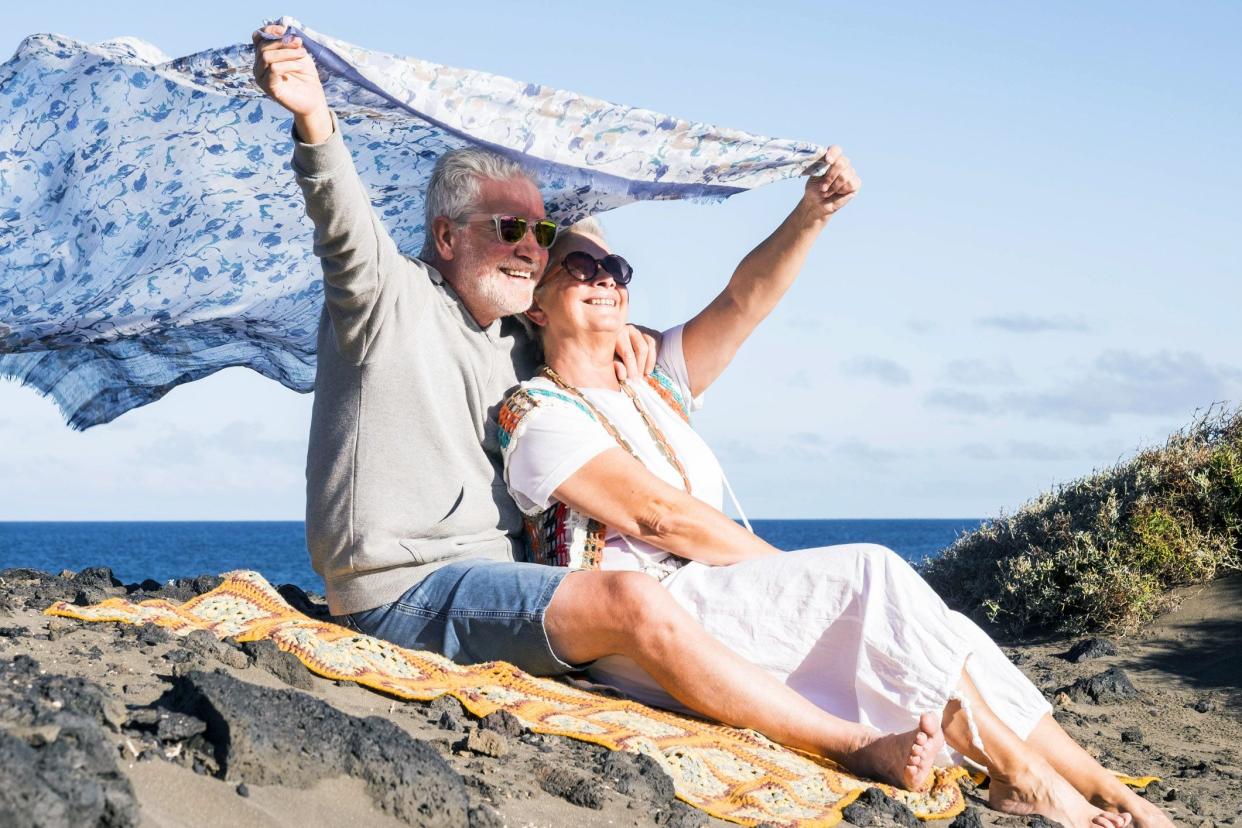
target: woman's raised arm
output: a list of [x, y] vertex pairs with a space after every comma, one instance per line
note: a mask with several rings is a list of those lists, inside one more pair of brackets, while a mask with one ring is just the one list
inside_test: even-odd
[[813, 243], [833, 215], [853, 197], [860, 185], [859, 179], [840, 147], [832, 146], [822, 161], [827, 164], [826, 174], [808, 179], [800, 202], [775, 231], [741, 261], [724, 290], [702, 311], [685, 325], [683, 348], [693, 396], [698, 396], [718, 377], [732, 360], [741, 344], [774, 308], [796, 278]]
[[777, 553], [777, 549], [746, 530], [718, 510], [660, 479], [620, 447], [599, 453], [566, 479], [554, 492], [554, 498], [570, 507], [633, 539], [644, 541], [673, 554], [712, 565], [724, 565]]

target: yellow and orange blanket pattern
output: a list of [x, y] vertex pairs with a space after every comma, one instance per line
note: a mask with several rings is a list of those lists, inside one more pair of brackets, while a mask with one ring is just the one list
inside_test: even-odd
[[461, 666], [433, 653], [409, 650], [297, 612], [257, 572], [234, 571], [215, 589], [180, 605], [160, 599], [134, 603], [117, 597], [85, 608], [58, 601], [45, 614], [84, 620], [156, 624], [180, 636], [205, 628], [219, 637], [233, 636], [242, 641], [268, 639], [297, 656], [311, 671], [331, 680], [348, 680], [402, 699], [428, 701], [446, 693], [456, 698], [474, 715], [483, 716], [499, 710], [509, 711], [534, 732], [563, 736], [651, 756], [671, 775], [678, 798], [716, 817], [744, 825], [833, 826], [842, 820], [842, 809], [873, 784], [903, 802], [924, 820], [951, 818], [965, 809], [965, 802], [957, 781], [967, 773], [961, 769], [936, 769], [929, 792], [910, 792], [857, 779], [830, 761], [779, 746], [754, 732], [721, 726], [577, 688], [558, 680], [533, 677], [503, 661]]

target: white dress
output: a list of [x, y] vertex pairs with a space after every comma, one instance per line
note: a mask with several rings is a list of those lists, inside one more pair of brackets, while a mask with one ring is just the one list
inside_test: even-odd
[[[683, 563], [657, 548], [609, 530], [601, 568], [643, 570], [660, 579], [671, 595], [715, 637], [742, 657], [758, 665], [829, 713], [888, 732], [910, 730], [923, 712], [939, 713], [954, 695], [964, 667], [990, 708], [1023, 740], [1051, 708], [1042, 695], [974, 622], [948, 608], [906, 561], [882, 545], [854, 544], [799, 550], [725, 566]], [[549, 507], [555, 489], [593, 457], [619, 445], [595, 420], [573, 405], [540, 405], [527, 414], [505, 450], [505, 476], [516, 503], [528, 514]], [[722, 508], [722, 470], [713, 453], [680, 415], [646, 384], [634, 383], [634, 390], [677, 454], [689, 476], [693, 495], [718, 509]], [[629, 397], [619, 391], [584, 388], [581, 393], [614, 424], [649, 470], [677, 488], [685, 488], [680, 475], [660, 451]], [[628, 657], [610, 656], [589, 667], [591, 677], [648, 704], [681, 711], [685, 709]], [[681, 326], [664, 333], [658, 363], [687, 400], [691, 396], [681, 344]], [[551, 381], [539, 376], [521, 387], [547, 396], [560, 391]]]

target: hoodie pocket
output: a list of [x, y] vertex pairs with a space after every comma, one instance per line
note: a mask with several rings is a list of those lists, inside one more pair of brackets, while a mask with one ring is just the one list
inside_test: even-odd
[[417, 565], [442, 561], [461, 556], [480, 555], [493, 557], [487, 553], [507, 549], [509, 545], [506, 536], [497, 530], [491, 529], [470, 535], [447, 538], [403, 538], [399, 541]]

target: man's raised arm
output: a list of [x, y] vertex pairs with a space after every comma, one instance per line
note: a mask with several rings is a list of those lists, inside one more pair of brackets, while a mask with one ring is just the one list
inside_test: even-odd
[[[361, 365], [385, 315], [384, 278], [404, 259], [376, 215], [326, 101], [315, 64], [298, 36], [288, 37], [284, 26], [270, 24], [251, 36], [255, 46], [254, 77], [262, 91], [293, 114], [295, 147], [292, 166], [306, 200], [307, 212], [315, 225], [314, 252], [322, 260], [325, 302], [341, 353], [352, 363]], [[264, 38], [264, 32], [280, 39]]]

